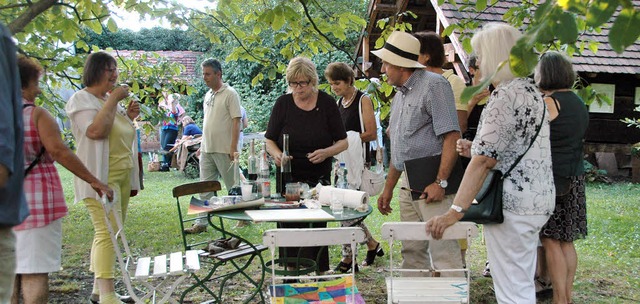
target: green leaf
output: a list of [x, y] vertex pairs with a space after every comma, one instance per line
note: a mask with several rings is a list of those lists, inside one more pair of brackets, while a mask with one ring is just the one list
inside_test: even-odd
[[575, 18], [573, 14], [567, 12], [563, 12], [558, 18], [557, 22], [554, 27], [554, 31], [559, 39], [561, 43], [566, 44], [574, 43], [577, 39], [578, 33], [577, 24]]
[[588, 45], [588, 49], [593, 53], [596, 54], [598, 50], [600, 43], [596, 41], [589, 41]]
[[624, 8], [617, 17], [608, 35], [610, 44], [614, 50], [619, 54], [623, 52], [627, 47], [635, 43], [640, 35], [640, 13], [637, 9], [631, 8]]
[[469, 100], [470, 100], [476, 95], [480, 93], [490, 86], [491, 78], [487, 78], [477, 85], [469, 87], [466, 87], [463, 91], [460, 97], [460, 101], [464, 104], [467, 104]]
[[116, 23], [113, 18], [109, 18], [107, 22], [107, 26], [108, 30], [112, 32], [116, 32], [118, 28], [117, 24]]
[[513, 74], [519, 77], [526, 77], [530, 75], [534, 69], [536, 65], [538, 60], [538, 56], [534, 51], [532, 47], [526, 45], [522, 38], [521, 38], [511, 50], [509, 63]]
[[476, 2], [476, 10], [480, 12], [481, 11], [485, 10], [487, 6], [487, 1], [485, 0], [479, 0], [477, 1]]
[[618, 6], [618, 0], [591, 0], [586, 16], [586, 20], [587, 24], [592, 27], [596, 27], [601, 25], [608, 21], [612, 16]]

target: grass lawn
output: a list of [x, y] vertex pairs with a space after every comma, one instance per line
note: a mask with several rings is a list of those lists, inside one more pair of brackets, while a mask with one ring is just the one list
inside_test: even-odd
[[[589, 184], [587, 189], [589, 233], [588, 238], [576, 242], [579, 259], [573, 303], [640, 303], [640, 208], [640, 186], [628, 183], [618, 183], [613, 185]], [[145, 189], [136, 197], [132, 198], [125, 224], [127, 237], [134, 253], [147, 256], [182, 250], [175, 201], [170, 193], [174, 186], [194, 181], [183, 177], [180, 172], [145, 172]], [[51, 276], [51, 303], [86, 303], [92, 287], [92, 275], [88, 270], [88, 266], [93, 230], [88, 213], [82, 204], [73, 204], [73, 186], [71, 174], [63, 168], [59, 168], [69, 208], [69, 214], [63, 223], [63, 270]], [[484, 246], [478, 237], [467, 254], [467, 262], [472, 271], [471, 303], [495, 303], [491, 279], [482, 277], [481, 273], [487, 256]], [[383, 269], [388, 261], [386, 256], [377, 259], [373, 267], [362, 267], [357, 277], [358, 287], [368, 303], [386, 303], [384, 278], [386, 273]], [[385, 217], [375, 210], [365, 221], [375, 237], [379, 235], [379, 228], [385, 221], [399, 221], [399, 210], [395, 210], [393, 215]], [[264, 230], [274, 228], [274, 224], [264, 223], [238, 228], [239, 232], [253, 242], [259, 243]], [[242, 303], [247, 288], [246, 283], [232, 281], [224, 303]], [[341, 254], [338, 246], [330, 249], [332, 267], [338, 263]], [[192, 293], [187, 299], [195, 303], [207, 300], [200, 293]], [[537, 303], [551, 303], [550, 295], [546, 293]], [[252, 277], [260, 276], [256, 267], [251, 267]], [[364, 249], [360, 249], [359, 259], [364, 259]], [[117, 289], [124, 293], [123, 287], [119, 282]], [[225, 227], [233, 227], [236, 223], [226, 223]], [[385, 253], [389, 250], [388, 245], [383, 243]], [[400, 254], [396, 247], [394, 254]], [[267, 259], [268, 252], [262, 254]], [[370, 202], [375, 205], [375, 198]], [[250, 303], [259, 302], [253, 299]]]

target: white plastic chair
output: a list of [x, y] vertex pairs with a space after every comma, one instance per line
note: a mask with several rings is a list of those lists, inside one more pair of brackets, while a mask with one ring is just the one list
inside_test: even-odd
[[[188, 277], [191, 273], [200, 269], [200, 264], [197, 250], [190, 250], [185, 253], [181, 252], [176, 252], [166, 255], [160, 255], [153, 257], [140, 257], [136, 259], [132, 255], [123, 229], [121, 217], [118, 212], [113, 212], [114, 208], [114, 203], [108, 201], [105, 196], [102, 200], [107, 225], [122, 274], [124, 283], [131, 297], [138, 303], [144, 303], [148, 300], [155, 304], [157, 296], [163, 297], [157, 303], [179, 303], [170, 297], [176, 287]], [[147, 288], [147, 293], [141, 297], [136, 294], [132, 286], [134, 280]], [[113, 213], [117, 226], [115, 231], [109, 219], [110, 213]]]
[[[271, 270], [272, 280], [271, 291], [275, 296], [276, 280], [293, 279], [321, 279], [351, 277], [353, 283], [351, 293], [347, 303], [355, 303], [356, 291], [355, 275], [356, 255], [353, 256], [352, 268], [350, 273], [342, 274], [312, 275], [296, 276], [282, 275], [278, 275], [275, 269], [278, 261], [276, 258], [276, 249], [280, 247], [309, 247], [350, 244], [352, 252], [356, 253], [357, 244], [364, 242], [365, 238], [365, 233], [360, 227], [343, 227], [339, 228], [279, 229], [268, 230], [263, 233], [263, 245], [268, 247], [271, 255]], [[275, 300], [272, 298], [272, 304]]]
[[[417, 241], [432, 240], [431, 234], [427, 235], [424, 222], [392, 222], [383, 224], [381, 230], [382, 238], [389, 241], [389, 266], [390, 276], [386, 280], [388, 303], [469, 303], [470, 272], [468, 268], [462, 269], [410, 269], [394, 268], [393, 241]], [[469, 245], [472, 238], [477, 237], [478, 229], [475, 223], [469, 222], [458, 222], [445, 230], [442, 240], [461, 239], [466, 239]], [[395, 276], [399, 272], [463, 272], [465, 276], [459, 277], [401, 277]]]

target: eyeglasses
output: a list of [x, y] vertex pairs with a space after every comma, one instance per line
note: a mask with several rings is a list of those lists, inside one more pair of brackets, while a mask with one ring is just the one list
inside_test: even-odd
[[302, 81], [298, 82], [288, 82], [288, 85], [293, 88], [298, 87], [307, 87], [310, 83], [310, 81]]

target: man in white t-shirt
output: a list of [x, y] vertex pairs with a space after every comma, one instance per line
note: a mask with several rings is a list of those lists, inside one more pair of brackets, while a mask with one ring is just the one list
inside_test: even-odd
[[[217, 59], [205, 59], [202, 65], [203, 80], [210, 89], [205, 95], [203, 105], [204, 116], [202, 129], [203, 133], [200, 151], [200, 180], [202, 181], [222, 179], [228, 191], [234, 185], [234, 174], [232, 166], [233, 154], [238, 151], [238, 144], [242, 114], [240, 104], [240, 98], [235, 89], [222, 81], [222, 69], [221, 64]], [[185, 229], [185, 233], [200, 233], [206, 230], [206, 219], [199, 219], [192, 227]], [[201, 199], [208, 199], [213, 196], [213, 192], [206, 195], [201, 195]]]

